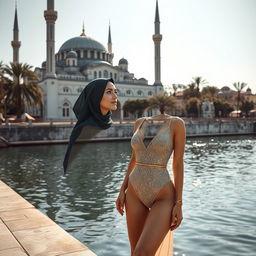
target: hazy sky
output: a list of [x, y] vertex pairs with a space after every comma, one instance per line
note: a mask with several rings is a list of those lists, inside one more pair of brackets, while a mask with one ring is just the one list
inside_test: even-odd
[[[159, 8], [161, 27], [163, 38], [161, 45], [161, 71], [162, 83], [166, 86], [176, 83], [188, 84], [194, 76], [201, 76], [211, 85], [232, 87], [233, 82], [242, 81], [247, 83], [254, 93], [256, 93], [256, 0], [159, 0]], [[56, 53], [66, 40], [81, 34], [83, 20], [85, 25], [85, 33], [99, 41], [107, 47], [108, 25], [110, 20], [111, 25], [114, 60], [114, 65], [118, 64], [119, 59], [123, 57], [129, 61], [129, 71], [135, 74], [135, 78], [146, 77], [151, 85], [154, 81], [154, 47], [152, 36], [154, 32], [155, 0], [71, 0], [55, 0], [55, 8], [59, 14], [56, 22], [55, 47]], [[19, 29], [19, 34], [21, 43], [20, 52], [20, 61], [29, 63], [34, 66], [40, 66], [46, 58], [46, 25], [43, 15], [47, 0], [17, 0]], [[0, 59], [5, 63], [12, 61], [12, 51], [11, 42], [13, 35], [13, 28], [15, 5], [15, 0], [0, 0]]]

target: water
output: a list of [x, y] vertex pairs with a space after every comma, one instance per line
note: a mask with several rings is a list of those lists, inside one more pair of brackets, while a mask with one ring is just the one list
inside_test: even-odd
[[[74, 165], [74, 170], [64, 177], [62, 175], [62, 160], [66, 147], [65, 145], [33, 146], [0, 149], [0, 171], [1, 179], [66, 230], [90, 248], [99, 256], [129, 256], [129, 245], [126, 228], [125, 217], [118, 214], [115, 209], [115, 201], [127, 167], [131, 151], [129, 142], [109, 142], [107, 143], [92, 143], [85, 146]], [[184, 205], [183, 210], [184, 219], [181, 225], [174, 233], [174, 246], [175, 255], [198, 256], [211, 256], [215, 255], [232, 256], [256, 256], [256, 195], [255, 190], [256, 180], [256, 138], [252, 136], [232, 137], [198, 138], [188, 139], [186, 146], [185, 163]], [[169, 170], [172, 165], [169, 161]]]

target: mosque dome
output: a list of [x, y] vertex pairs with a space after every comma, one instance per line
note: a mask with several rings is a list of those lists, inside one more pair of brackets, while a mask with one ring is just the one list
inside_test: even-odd
[[225, 86], [220, 89], [223, 91], [229, 91], [231, 89], [227, 86]]
[[80, 49], [89, 50], [95, 50], [107, 52], [106, 48], [99, 42], [97, 41], [96, 40], [84, 35], [85, 36], [80, 36], [72, 38], [68, 40], [60, 47], [59, 52], [64, 51], [68, 51], [77, 49], [82, 50]]
[[128, 65], [128, 61], [126, 59], [122, 58], [119, 60], [119, 65], [124, 64]]
[[76, 52], [74, 51], [69, 51], [67, 55], [67, 58], [77, 58], [78, 57]]
[[246, 91], [248, 93], [246, 94], [251, 94], [252, 92], [250, 88], [248, 87]]

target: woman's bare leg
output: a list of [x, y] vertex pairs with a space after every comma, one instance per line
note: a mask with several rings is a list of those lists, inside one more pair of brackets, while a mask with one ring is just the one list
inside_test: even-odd
[[174, 195], [172, 187], [168, 185], [164, 187], [159, 196], [160, 199], [156, 200], [151, 209], [147, 217], [146, 221], [144, 225], [143, 230], [134, 250], [133, 256], [154, 256], [161, 243], [166, 235], [170, 228], [171, 220], [171, 214], [173, 205]]
[[128, 187], [128, 188], [126, 192], [126, 197], [125, 204], [126, 214], [128, 233], [131, 249], [131, 255], [133, 254], [134, 250], [142, 232], [146, 218], [147, 218], [149, 211], [139, 199], [136, 194], [131, 184], [129, 182]]

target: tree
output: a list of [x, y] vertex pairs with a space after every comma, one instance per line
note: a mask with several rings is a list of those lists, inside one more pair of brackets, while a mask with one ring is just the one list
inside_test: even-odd
[[241, 92], [243, 89], [244, 88], [248, 85], [247, 84], [243, 82], [239, 83], [241, 82], [236, 82], [234, 83], [233, 84], [233, 85], [237, 91], [237, 110], [241, 109], [240, 108], [241, 94]]
[[152, 109], [159, 109], [160, 113], [163, 114], [167, 110], [175, 107], [175, 100], [173, 96], [169, 96], [166, 94], [159, 94], [154, 96], [150, 98], [149, 99], [149, 108]]
[[128, 100], [124, 103], [123, 108], [123, 110], [128, 112], [132, 114], [135, 114], [137, 111], [138, 117], [141, 117], [145, 109], [148, 107], [149, 103], [147, 99], [137, 99], [135, 100]]
[[193, 97], [197, 98], [200, 98], [200, 93], [196, 87], [197, 86], [193, 83], [189, 84], [188, 84], [186, 89], [183, 92], [183, 97], [184, 99], [195, 98]]
[[198, 116], [199, 112], [198, 105], [199, 100], [197, 99], [199, 98], [193, 97], [189, 99], [188, 100], [186, 104], [186, 110], [189, 116], [195, 117]]
[[209, 97], [213, 99], [219, 91], [219, 88], [218, 88], [214, 86], [207, 86], [203, 88], [201, 92], [201, 97], [203, 98], [205, 98]]
[[249, 115], [249, 111], [253, 109], [254, 108], [254, 104], [253, 101], [247, 101], [247, 100], [243, 102], [242, 103], [240, 108], [242, 112], [245, 112], [247, 118]]
[[8, 104], [15, 104], [17, 110], [16, 114], [18, 119], [20, 118], [25, 109], [25, 105], [29, 107], [42, 106], [42, 89], [37, 85], [38, 79], [35, 73], [31, 69], [33, 67], [27, 64], [17, 63], [10, 63], [10, 66], [6, 65], [3, 69], [4, 73], [8, 76], [8, 87], [6, 96], [6, 100]]
[[224, 100], [219, 99], [215, 98], [214, 98], [213, 102], [214, 104], [215, 112], [215, 116], [218, 117], [227, 117], [231, 111], [232, 112], [234, 110], [232, 106], [227, 102]]
[[199, 94], [200, 91], [200, 86], [204, 86], [202, 85], [207, 84], [207, 81], [201, 77], [193, 77], [191, 84], [192, 83], [196, 86], [196, 90], [197, 90]]

